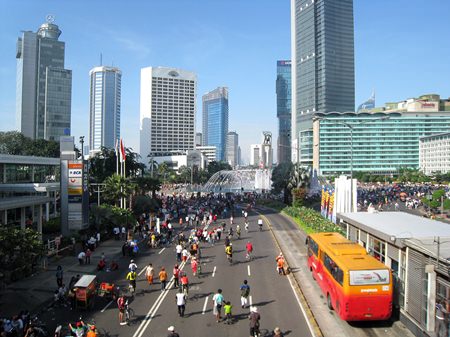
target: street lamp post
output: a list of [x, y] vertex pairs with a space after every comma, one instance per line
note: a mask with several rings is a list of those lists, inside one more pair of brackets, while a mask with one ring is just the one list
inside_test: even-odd
[[390, 118], [389, 116], [385, 116], [377, 118], [376, 118], [369, 120], [363, 121], [359, 123], [356, 123], [350, 124], [346, 122], [341, 122], [325, 117], [314, 117], [312, 122], [326, 120], [334, 122], [333, 124], [338, 125], [342, 125], [346, 127], [350, 130], [350, 178], [351, 182], [350, 201], [351, 199], [350, 206], [350, 212], [354, 212], [353, 201], [353, 133], [355, 126], [358, 126], [373, 122], [380, 120], [386, 120]]
[[79, 140], [81, 144], [81, 155], [83, 162], [84, 160], [84, 136], [80, 136], [79, 139]]

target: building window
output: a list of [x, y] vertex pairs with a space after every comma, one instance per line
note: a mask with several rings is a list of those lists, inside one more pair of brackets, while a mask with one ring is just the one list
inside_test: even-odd
[[386, 252], [385, 243], [384, 243], [377, 239], [372, 237], [370, 237], [369, 242], [369, 254], [376, 258], [378, 260], [383, 263], [385, 262], [385, 256]]

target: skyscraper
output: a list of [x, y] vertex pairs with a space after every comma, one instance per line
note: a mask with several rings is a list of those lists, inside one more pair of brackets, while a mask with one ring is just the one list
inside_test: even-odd
[[239, 153], [238, 152], [238, 135], [235, 131], [231, 131], [227, 133], [226, 155], [227, 159], [226, 157], [227, 162], [232, 168], [236, 167], [239, 163], [238, 158]]
[[96, 152], [100, 151], [101, 147], [114, 148], [116, 139], [120, 139], [120, 123], [121, 101], [121, 71], [115, 67], [100, 66], [93, 68], [90, 72], [90, 121], [89, 138], [90, 152]]
[[141, 69], [140, 118], [140, 154], [144, 163], [149, 154], [167, 153], [171, 151], [177, 151], [190, 150], [194, 149], [195, 132], [196, 88], [197, 81], [196, 76], [193, 72], [179, 69], [162, 67], [148, 67]]
[[292, 130], [291, 134], [293, 162], [297, 161], [298, 147], [303, 146], [299, 143], [300, 115], [314, 112], [351, 111], [355, 110], [354, 67], [354, 36], [353, 13], [353, 0], [291, 0], [291, 18], [292, 82]]
[[278, 147], [277, 151], [278, 163], [283, 163], [291, 161], [291, 107], [291, 60], [281, 60], [277, 62], [277, 76], [276, 83], [277, 105], [277, 116], [279, 121], [278, 134]]
[[228, 103], [228, 88], [224, 87], [218, 87], [218, 88], [206, 94], [202, 97], [203, 105], [202, 133], [203, 137], [203, 145], [210, 146], [216, 146], [217, 150], [217, 161], [226, 161], [226, 143], [228, 131], [228, 120], [229, 116]]
[[16, 108], [16, 117], [17, 127], [25, 136], [35, 139], [59, 140], [59, 137], [70, 133], [71, 121], [71, 101], [72, 71], [64, 68], [65, 43], [58, 40], [61, 31], [57, 25], [53, 23], [53, 18], [49, 15], [46, 23], [42, 24], [36, 33], [29, 31], [23, 32], [17, 41], [16, 57], [17, 61]]

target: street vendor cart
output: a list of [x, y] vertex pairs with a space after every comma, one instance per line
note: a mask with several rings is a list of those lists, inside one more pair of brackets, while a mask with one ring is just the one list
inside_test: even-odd
[[96, 294], [97, 286], [97, 280], [95, 275], [83, 275], [78, 282], [74, 285], [75, 291], [75, 307], [83, 309], [93, 308]]

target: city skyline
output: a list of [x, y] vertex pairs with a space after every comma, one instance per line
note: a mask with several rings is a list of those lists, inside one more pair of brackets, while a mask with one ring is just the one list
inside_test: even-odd
[[[19, 3], [2, 3], [4, 28], [0, 36], [2, 47], [6, 52], [1, 54], [0, 111], [3, 121], [1, 131], [15, 130], [15, 81], [16, 69], [14, 55], [16, 38], [22, 30], [36, 31], [48, 13], [54, 14], [58, 25], [63, 32], [61, 37], [66, 43], [66, 68], [73, 70], [72, 114], [72, 136], [88, 135], [89, 107], [89, 81], [88, 72], [98, 61], [100, 53], [104, 54], [105, 65], [119, 64], [123, 72], [122, 121], [127, 120], [121, 129], [126, 145], [138, 151], [139, 107], [139, 80], [140, 68], [148, 65], [178, 67], [196, 72], [199, 76], [197, 107], [203, 94], [209, 88], [227, 84], [234, 99], [230, 102], [230, 128], [238, 131], [243, 150], [256, 142], [262, 130], [270, 129], [276, 138], [278, 133], [276, 127], [275, 60], [290, 58], [290, 2], [263, 1], [256, 11], [253, 4], [235, 1], [208, 7], [203, 1], [180, 3], [171, 2], [154, 4], [155, 10], [169, 12], [179, 19], [167, 26], [163, 18], [154, 17], [155, 25], [145, 26], [148, 4], [142, 4], [131, 10], [121, 6], [107, 13], [101, 13], [102, 3], [92, 5], [92, 11], [87, 12], [82, 4], [63, 4], [44, 1], [38, 4], [31, 1]], [[446, 85], [439, 73], [449, 71], [449, 65], [442, 63], [439, 56], [446, 53], [449, 47], [442, 43], [442, 32], [450, 29], [444, 15], [450, 8], [450, 4], [444, 1], [435, 1], [438, 10], [431, 17], [424, 17], [418, 1], [374, 2], [354, 1], [355, 41], [356, 103], [364, 102], [375, 87], [378, 102], [394, 101], [406, 97], [414, 97], [429, 91], [447, 95]], [[224, 15], [216, 14], [229, 10], [239, 5], [239, 14], [231, 24]], [[425, 48], [418, 48], [417, 41], [425, 41], [434, 46], [435, 52], [430, 54]], [[107, 24], [114, 21], [127, 22], [127, 27], [120, 29]], [[414, 69], [422, 69], [422, 61], [427, 59], [427, 68], [419, 76]], [[197, 109], [196, 131], [200, 131], [200, 117]], [[187, 34], [176, 33], [185, 29], [184, 22], [189, 22]], [[421, 23], [420, 27], [411, 27], [411, 20]], [[366, 20], [375, 16], [378, 20]]]

